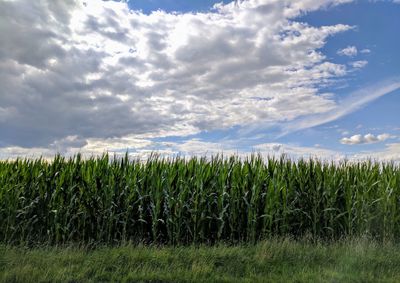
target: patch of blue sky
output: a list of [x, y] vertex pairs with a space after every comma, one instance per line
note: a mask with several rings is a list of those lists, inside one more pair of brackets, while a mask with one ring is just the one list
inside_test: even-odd
[[[346, 76], [330, 86], [320, 88], [321, 92], [334, 92], [336, 101], [346, 97], [352, 92], [389, 79], [400, 80], [400, 38], [397, 34], [400, 26], [400, 6], [386, 1], [372, 3], [367, 1], [357, 1], [351, 3], [307, 14], [295, 19], [316, 26], [334, 25], [340, 23], [354, 26], [353, 30], [338, 34], [328, 39], [327, 44], [319, 50], [332, 62], [346, 65], [348, 69], [352, 69], [351, 62], [362, 61], [369, 62], [364, 68], [350, 72]], [[331, 122], [284, 136], [281, 140], [290, 143], [300, 143], [304, 146], [320, 145], [324, 147], [345, 152], [380, 149], [391, 140], [381, 143], [354, 145], [344, 145], [339, 142], [345, 132], [347, 136], [371, 133], [377, 135], [383, 133], [388, 133], [394, 135], [398, 134], [397, 128], [400, 127], [400, 90], [396, 90], [343, 117]], [[357, 54], [350, 56], [339, 55], [338, 51], [349, 46], [356, 46]]]
[[[351, 69], [350, 62], [365, 60], [369, 62], [365, 68], [351, 74], [348, 79], [347, 88], [337, 92], [338, 95], [344, 94], [347, 90], [351, 91], [372, 83], [391, 77], [400, 77], [400, 52], [400, 38], [398, 35], [398, 30], [400, 26], [400, 5], [391, 3], [387, 1], [380, 1], [372, 3], [368, 1], [357, 1], [355, 2], [331, 8], [327, 10], [321, 10], [313, 12], [296, 19], [308, 23], [313, 26], [319, 26], [332, 25], [340, 23], [356, 27], [353, 30], [338, 34], [328, 40], [328, 42], [320, 51], [327, 56], [328, 59], [340, 64], [346, 64]], [[337, 51], [349, 46], [355, 46], [358, 50], [357, 55], [351, 56], [340, 56]], [[367, 49], [370, 53], [365, 53]]]
[[218, 1], [212, 0], [154, 0], [129, 0], [128, 3], [130, 8], [134, 10], [140, 10], [144, 13], [148, 14], [154, 11], [161, 10], [168, 12], [176, 12], [180, 13], [191, 12], [201, 12], [208, 11], [217, 3], [228, 3], [233, 1], [231, 0], [220, 0]]
[[397, 90], [380, 98], [361, 109], [350, 114], [336, 121], [338, 123], [343, 127], [349, 129], [356, 129], [359, 124], [362, 127], [359, 127], [359, 131], [386, 131], [390, 131], [390, 130], [400, 126], [400, 117], [399, 113], [400, 109], [400, 90]]

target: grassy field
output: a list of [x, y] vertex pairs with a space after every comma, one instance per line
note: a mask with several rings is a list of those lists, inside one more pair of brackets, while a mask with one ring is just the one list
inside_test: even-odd
[[375, 282], [400, 282], [400, 245], [378, 244], [360, 239], [357, 240], [324, 244], [286, 240], [276, 240], [264, 241], [254, 245], [241, 245], [235, 246], [217, 245], [213, 246], [163, 247], [145, 246], [105, 247], [89, 250], [74, 248], [59, 248], [53, 247], [29, 249], [24, 248], [0, 246], [0, 282], [7, 282]]

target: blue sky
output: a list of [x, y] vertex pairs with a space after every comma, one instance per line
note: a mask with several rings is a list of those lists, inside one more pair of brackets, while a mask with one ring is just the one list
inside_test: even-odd
[[229, 1], [146, 0], [128, 1], [73, 1], [69, 3], [46, 1], [35, 3], [31, 1], [19, 0], [0, 2], [0, 132], [0, 158], [37, 155], [50, 156], [57, 152], [69, 155], [80, 152], [90, 155], [105, 152], [129, 152], [143, 156], [155, 151], [165, 154], [201, 155], [220, 153], [245, 155], [256, 150], [266, 155], [316, 156], [324, 159], [365, 158], [400, 160], [400, 38], [397, 34], [400, 23], [400, 1], [303, 0], [295, 1], [261, 0]]
[[197, 0], [191, 1], [183, 0], [139, 0], [135, 1], [128, 1], [129, 8], [136, 10], [140, 10], [149, 15], [152, 11], [163, 10], [169, 12], [187, 13], [188, 12], [208, 12], [212, 8], [214, 4], [219, 3], [228, 3], [232, 1]]

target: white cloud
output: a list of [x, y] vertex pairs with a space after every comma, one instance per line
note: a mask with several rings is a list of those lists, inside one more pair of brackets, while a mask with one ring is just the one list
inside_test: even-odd
[[368, 64], [368, 61], [364, 60], [359, 60], [361, 61], [356, 61], [348, 63], [353, 67], [353, 68], [360, 69], [364, 67]]
[[373, 3], [382, 2], [389, 2], [397, 4], [400, 4], [400, 0], [370, 0], [368, 1]]
[[[378, 98], [400, 89], [400, 79], [395, 79], [393, 80], [387, 80], [351, 93], [345, 98], [337, 103], [337, 105], [330, 111], [321, 114], [311, 115], [296, 120], [289, 123], [282, 124], [282, 132], [281, 137], [289, 133], [321, 125], [338, 119], [354, 111]], [[357, 129], [361, 128], [363, 126], [358, 124]]]
[[367, 144], [381, 142], [391, 138], [391, 135], [385, 133], [376, 136], [372, 134], [361, 135], [361, 134], [354, 135], [350, 137], [344, 137], [339, 141], [343, 144], [351, 145], [362, 144]]
[[[391, 161], [400, 162], [400, 143], [395, 143], [387, 144], [382, 150], [366, 151], [359, 153], [351, 153], [345, 154], [341, 152], [329, 149], [317, 144], [312, 147], [303, 146], [291, 144], [277, 143], [264, 143], [255, 145], [250, 149], [239, 149], [236, 145], [229, 142], [211, 142], [195, 139], [180, 143], [172, 142], [168, 143], [166, 148], [163, 148], [160, 152], [161, 155], [168, 156], [174, 156], [179, 155], [184, 157], [199, 156], [211, 157], [219, 154], [228, 157], [234, 155], [241, 158], [245, 158], [254, 153], [259, 154], [265, 158], [274, 156], [278, 158], [284, 155], [292, 159], [307, 158], [316, 158], [320, 160], [339, 162], [345, 159], [354, 162], [370, 159], [378, 161]], [[134, 156], [142, 157], [144, 159], [149, 156], [151, 150], [145, 148], [132, 154]]]
[[356, 56], [358, 52], [357, 48], [354, 46], [349, 46], [343, 49], [338, 50], [337, 53], [338, 55], [352, 57]]
[[378, 161], [393, 161], [397, 163], [398, 164], [400, 164], [400, 143], [388, 143], [383, 150], [381, 150], [370, 152], [362, 152], [354, 155], [353, 158], [356, 160], [361, 160], [370, 159]]
[[100, 139], [96, 138], [82, 139], [77, 136], [69, 136], [63, 139], [58, 140], [46, 147], [30, 147], [12, 146], [0, 147], [0, 159], [23, 157], [42, 157], [50, 159], [53, 158], [55, 154], [59, 153], [65, 156], [72, 156], [79, 152], [84, 156], [87, 157], [98, 155], [108, 152], [111, 154], [125, 154], [128, 150], [131, 154], [144, 155], [140, 153], [145, 150], [149, 152], [155, 151], [154, 144], [152, 141], [144, 138], [137, 138], [132, 136], [128, 136], [121, 138], [112, 138]]
[[[337, 151], [325, 148], [320, 145], [316, 145], [312, 147], [308, 147], [290, 144], [278, 143], [269, 143], [257, 144], [250, 150], [237, 148], [234, 144], [226, 143], [210, 142], [199, 140], [192, 140], [181, 143], [175, 143], [173, 142], [168, 144], [168, 149], [163, 149], [162, 154], [168, 156], [178, 155], [186, 157], [197, 156], [202, 156], [209, 157], [218, 154], [222, 154], [226, 157], [234, 155], [244, 159], [253, 153], [257, 153], [264, 157], [279, 157], [283, 154], [292, 159], [307, 158], [316, 158], [320, 160], [339, 162], [345, 159], [354, 162], [370, 159], [378, 161], [391, 161], [400, 162], [400, 143], [395, 143], [387, 144], [383, 150], [365, 151], [357, 154], [351, 153], [346, 154]], [[145, 149], [137, 152], [138, 156], [143, 153], [149, 155], [151, 152]]]
[[[143, 140], [137, 140], [129, 142], [118, 140], [108, 141], [104, 144], [100, 141], [93, 141], [81, 148], [76, 148], [70, 147], [64, 152], [62, 152], [64, 156], [71, 156], [78, 152], [85, 158], [101, 154], [107, 152], [111, 155], [123, 156], [127, 151], [127, 144], [135, 148], [128, 148], [129, 156], [136, 159], [146, 160], [154, 153], [165, 157], [180, 156], [186, 158], [195, 156], [202, 157], [210, 157], [219, 154], [225, 157], [234, 156], [241, 158], [246, 158], [254, 153], [259, 154], [265, 158], [273, 156], [277, 158], [281, 157], [283, 154], [290, 158], [295, 160], [301, 158], [316, 158], [320, 160], [339, 162], [345, 159], [353, 162], [370, 159], [378, 161], [389, 161], [400, 162], [400, 143], [395, 143], [387, 144], [383, 150], [366, 151], [354, 154], [355, 153], [346, 154], [333, 150], [325, 148], [318, 144], [313, 147], [308, 147], [290, 144], [276, 143], [269, 143], [257, 144], [251, 149], [241, 149], [229, 142], [210, 142], [198, 139], [194, 139], [183, 142], [154, 142]], [[51, 160], [57, 152], [55, 148], [26, 148], [13, 146], [0, 148], [0, 159], [12, 159], [23, 156], [23, 157], [34, 158], [41, 156], [47, 159]], [[115, 148], [110, 147], [111, 143]]]
[[[336, 108], [335, 97], [319, 95], [319, 89], [347, 74], [346, 66], [330, 62], [319, 50], [325, 45], [328, 37], [353, 28], [342, 24], [318, 27], [296, 21], [298, 15], [333, 5], [350, 2], [346, 0], [302, 1], [251, 0], [216, 6], [216, 10], [202, 13], [169, 13], [158, 11], [147, 15], [137, 11], [131, 11], [125, 2], [101, 1], [97, 0], [82, 2], [16, 0], [0, 2], [0, 118], [1, 146], [11, 148], [68, 148], [72, 142], [84, 147], [94, 140], [110, 143], [110, 139], [133, 137], [137, 139], [174, 135], [184, 136], [202, 131], [263, 123], [274, 123], [293, 120], [301, 116], [328, 112]], [[98, 143], [108, 149], [107, 144]]]
[[[265, 143], [265, 144], [256, 145], [255, 149], [259, 150], [264, 156], [269, 156], [273, 155], [278, 157], [284, 154], [292, 158], [316, 158], [324, 160], [340, 160], [345, 158], [345, 155], [336, 151], [324, 148], [319, 145], [312, 147], [308, 147], [286, 144]], [[278, 150], [275, 149], [279, 146]]]
[[359, 52], [363, 54], [367, 54], [371, 53], [371, 50], [366, 48], [364, 49], [363, 49]]
[[306, 147], [288, 144], [276, 143], [268, 143], [258, 144], [249, 149], [240, 149], [235, 145], [228, 142], [223, 143], [219, 142], [209, 142], [201, 140], [190, 140], [182, 143], [169, 143], [169, 148], [175, 155], [179, 154], [183, 156], [214, 156], [217, 154], [222, 154], [225, 156], [230, 156], [234, 155], [245, 158], [253, 153], [261, 154], [264, 157], [272, 156], [279, 157], [284, 154], [291, 158], [297, 159], [300, 158], [307, 158], [312, 157], [327, 160], [339, 160], [344, 158], [344, 155], [335, 151], [324, 148], [320, 146], [316, 147]]

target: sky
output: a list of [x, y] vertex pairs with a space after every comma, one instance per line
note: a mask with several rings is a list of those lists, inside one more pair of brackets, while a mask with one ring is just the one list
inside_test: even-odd
[[37, 156], [50, 157], [57, 153], [69, 156], [79, 152], [89, 156], [106, 152], [145, 157], [154, 151], [163, 155], [210, 155], [218, 153], [244, 155], [257, 152], [268, 156], [286, 154], [294, 158], [311, 156], [326, 160], [365, 159], [400, 161], [400, 38], [397, 33], [400, 26], [400, 0], [296, 0], [244, 0], [240, 1], [134, 0], [129, 1], [73, 0], [0, 0], [0, 159]]

